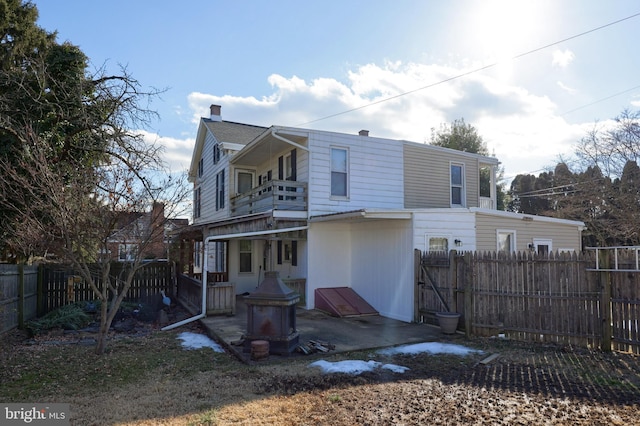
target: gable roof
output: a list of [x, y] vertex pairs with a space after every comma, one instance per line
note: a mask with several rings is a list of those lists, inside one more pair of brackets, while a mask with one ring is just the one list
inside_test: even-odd
[[206, 118], [201, 118], [196, 139], [188, 175], [190, 179], [194, 178], [197, 174], [198, 163], [202, 155], [207, 133], [211, 133], [218, 143], [227, 143], [236, 144], [244, 146], [265, 131], [268, 128], [249, 124], [226, 121], [217, 121]]

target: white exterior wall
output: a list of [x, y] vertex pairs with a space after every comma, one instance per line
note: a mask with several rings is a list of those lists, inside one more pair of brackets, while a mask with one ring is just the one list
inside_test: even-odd
[[[404, 206], [403, 145], [396, 141], [356, 135], [309, 132], [309, 142], [311, 161], [311, 167], [309, 171], [309, 211], [311, 216], [369, 208], [370, 209], [400, 209]], [[348, 195], [347, 199], [331, 197], [330, 190], [331, 169], [330, 150], [334, 147], [348, 150]]]
[[373, 220], [352, 224], [352, 275], [351, 280], [352, 288], [383, 316], [411, 323], [413, 319], [414, 287], [412, 234], [410, 220]]
[[[476, 251], [476, 235], [475, 214], [465, 209], [434, 209], [430, 211], [422, 211], [418, 210], [414, 212], [414, 223], [413, 230], [414, 248], [424, 251], [428, 250], [427, 237], [444, 237], [448, 238], [449, 249], [472, 251]], [[462, 246], [455, 246], [454, 240], [461, 240]]]
[[323, 222], [319, 223], [312, 223], [307, 232], [308, 262], [307, 291], [306, 298], [307, 304], [306, 308], [311, 309], [315, 308], [315, 289], [329, 287], [349, 287], [351, 283], [351, 268], [353, 263], [351, 256], [351, 237], [348, 224], [340, 223]]
[[[229, 176], [229, 160], [228, 155], [221, 153], [221, 157], [217, 164], [213, 165], [213, 147], [217, 142], [213, 135], [207, 131], [202, 152], [203, 164], [203, 176], [196, 178], [194, 189], [199, 185], [201, 189], [201, 214], [199, 218], [194, 218], [194, 224], [205, 223], [225, 218], [229, 216], [229, 183], [232, 176]], [[216, 176], [221, 170], [225, 170], [225, 208], [217, 211], [215, 202], [216, 198]]]

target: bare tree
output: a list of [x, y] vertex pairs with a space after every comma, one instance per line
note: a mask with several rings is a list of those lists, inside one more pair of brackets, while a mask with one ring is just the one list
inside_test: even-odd
[[[137, 81], [123, 69], [120, 75], [108, 75], [102, 70], [79, 85], [57, 85], [51, 106], [60, 105], [60, 120], [43, 127], [41, 117], [25, 118], [18, 121], [4, 120], [1, 127], [4, 135], [10, 135], [13, 143], [11, 151], [0, 156], [0, 208], [11, 221], [4, 224], [4, 239], [9, 248], [25, 258], [52, 254], [56, 259], [70, 264], [91, 287], [101, 304], [100, 329], [95, 353], [104, 354], [108, 330], [139, 269], [148, 247], [164, 232], [164, 221], [179, 214], [178, 210], [190, 193], [183, 176], [176, 178], [169, 174], [161, 160], [161, 147], [145, 141], [139, 131], [155, 113], [143, 103], [158, 95], [157, 91], [142, 91]], [[127, 214], [144, 212], [159, 201], [168, 207], [162, 218], [151, 218], [145, 226], [136, 226], [126, 231], [136, 233], [127, 237], [137, 246], [128, 259], [126, 272], [117, 276], [111, 273], [110, 242]], [[66, 110], [59, 100], [74, 98], [73, 90], [83, 101]], [[40, 63], [43, 80], [50, 76], [45, 63]]]

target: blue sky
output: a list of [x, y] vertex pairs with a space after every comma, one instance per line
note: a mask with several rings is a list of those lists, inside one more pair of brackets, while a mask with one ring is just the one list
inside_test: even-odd
[[[325, 0], [321, 2], [192, 0], [187, 2], [134, 0], [35, 0], [40, 14], [38, 25], [49, 31], [58, 31], [58, 42], [68, 41], [81, 47], [96, 68], [104, 65], [114, 73], [122, 63], [143, 86], [168, 89], [152, 106], [162, 117], [147, 130], [147, 137], [166, 146], [166, 159], [175, 170], [189, 167], [199, 117], [208, 116], [210, 103], [222, 104], [222, 119], [253, 124], [295, 126], [350, 133], [368, 128], [370, 135], [424, 142], [430, 139], [431, 129], [460, 118], [476, 127], [490, 149], [501, 161], [508, 179], [519, 173], [536, 173], [555, 164], [560, 155], [569, 159], [576, 143], [595, 125], [603, 126], [625, 109], [640, 109], [640, 57], [637, 46], [640, 31], [640, 4], [635, 1], [555, 0], [511, 1]], [[624, 21], [594, 30], [618, 20]], [[569, 38], [563, 42], [535, 50]]]

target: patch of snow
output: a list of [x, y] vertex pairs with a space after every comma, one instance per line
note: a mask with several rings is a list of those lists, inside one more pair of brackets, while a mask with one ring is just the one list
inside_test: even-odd
[[318, 367], [325, 373], [342, 373], [355, 375], [381, 368], [390, 370], [396, 373], [404, 373], [409, 368], [392, 364], [382, 364], [372, 360], [368, 361], [354, 360], [347, 360], [335, 362], [329, 362], [324, 360], [320, 360], [310, 364], [309, 367]]
[[[319, 368], [325, 373], [342, 373], [356, 375], [379, 368], [386, 369], [399, 374], [406, 372], [410, 368], [393, 364], [383, 364], [375, 361], [347, 360], [335, 362], [329, 362], [324, 360], [320, 360], [309, 364], [309, 367], [315, 367]], [[449, 354], [463, 356], [475, 353], [482, 353], [482, 351], [469, 348], [459, 345], [446, 343], [432, 342], [425, 343], [406, 345], [380, 350], [377, 353], [384, 355], [406, 354], [413, 355], [421, 353], [438, 354]]]
[[197, 349], [207, 347], [212, 349], [216, 352], [223, 353], [224, 349], [219, 345], [208, 337], [202, 334], [195, 333], [189, 332], [183, 332], [176, 337], [182, 341], [182, 345], [186, 350]]
[[406, 354], [411, 355], [415, 355], [420, 353], [439, 354], [448, 354], [464, 356], [475, 353], [482, 353], [482, 351], [473, 349], [460, 345], [447, 343], [431, 342], [426, 342], [424, 343], [406, 345], [379, 350], [378, 353], [384, 355]]
[[395, 373], [397, 373], [401, 374], [405, 372], [410, 369], [410, 368], [393, 364], [385, 364], [380, 368], [385, 369], [387, 369]]

